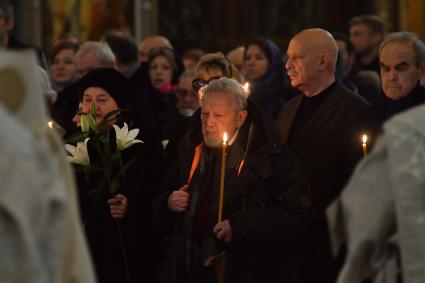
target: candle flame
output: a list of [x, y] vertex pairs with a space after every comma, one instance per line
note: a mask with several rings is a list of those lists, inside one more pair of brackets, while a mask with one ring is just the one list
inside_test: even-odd
[[367, 135], [364, 134], [362, 137], [363, 144], [366, 144], [367, 140]]
[[228, 137], [226, 132], [224, 132], [223, 137], [223, 144], [226, 144], [228, 139]]
[[246, 93], [249, 94], [250, 90], [250, 86], [248, 82], [244, 84], [243, 88]]
[[53, 122], [51, 121], [50, 120], [47, 124], [50, 129], [53, 129]]

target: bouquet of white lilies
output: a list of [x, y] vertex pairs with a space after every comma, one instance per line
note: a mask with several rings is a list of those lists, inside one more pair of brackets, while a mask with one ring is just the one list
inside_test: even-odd
[[[140, 129], [133, 129], [129, 131], [128, 126], [125, 122], [122, 128], [116, 125], [112, 125], [115, 135], [111, 135], [108, 130], [110, 124], [114, 121], [121, 110], [116, 110], [107, 114], [101, 122], [97, 125], [95, 119], [96, 108], [94, 103], [89, 113], [81, 113], [81, 131], [68, 138], [65, 147], [69, 154], [67, 157], [68, 161], [75, 164], [86, 172], [87, 179], [91, 172], [101, 172], [104, 178], [103, 183], [109, 190], [112, 195], [116, 193], [120, 183], [120, 178], [125, 177], [125, 172], [134, 159], [124, 165], [120, 152], [126, 149], [137, 143], [144, 143], [140, 140], [136, 139]], [[91, 163], [90, 156], [95, 156], [100, 160]]]

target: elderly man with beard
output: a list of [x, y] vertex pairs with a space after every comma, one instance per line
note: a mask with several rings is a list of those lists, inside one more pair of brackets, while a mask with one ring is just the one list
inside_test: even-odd
[[[210, 82], [200, 90], [201, 115], [180, 143], [174, 167], [162, 185], [162, 191], [158, 197], [156, 207], [161, 227], [172, 230], [168, 260], [165, 268], [163, 282], [225, 282], [280, 282], [299, 282], [299, 273], [302, 260], [301, 245], [305, 230], [306, 216], [301, 196], [305, 188], [303, 172], [297, 160], [289, 149], [280, 143], [271, 121], [247, 98], [247, 94], [243, 87], [234, 80], [223, 77]], [[221, 171], [223, 135], [225, 131], [229, 138], [225, 169], [223, 221], [218, 222], [220, 172]]]
[[291, 39], [287, 52], [288, 58], [286, 67], [292, 86], [303, 92], [287, 102], [282, 108], [277, 119], [276, 124], [284, 141], [296, 152], [306, 172], [309, 185], [309, 201], [313, 217], [306, 247], [304, 282], [335, 282], [338, 267], [331, 254], [325, 216], [325, 208], [338, 196], [349, 177], [356, 163], [361, 156], [361, 132], [355, 123], [368, 105], [362, 98], [343, 87], [335, 78], [335, 72], [337, 53], [337, 47], [334, 39], [329, 32], [318, 28], [304, 30]]

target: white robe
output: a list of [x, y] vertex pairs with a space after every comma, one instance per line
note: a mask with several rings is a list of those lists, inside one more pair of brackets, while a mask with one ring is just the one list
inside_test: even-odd
[[[13, 69], [18, 72], [24, 85], [23, 99], [17, 109], [10, 111], [7, 104], [0, 103], [0, 191], [0, 282], [33, 282], [37, 283], [62, 282], [95, 282], [93, 268], [79, 222], [78, 208], [76, 204], [75, 185], [71, 170], [64, 157], [63, 145], [59, 137], [52, 131], [47, 128], [47, 118], [44, 99], [41, 93], [40, 83], [37, 79], [35, 55], [29, 52], [17, 53], [19, 52], [0, 52], [0, 76], [2, 71]], [[0, 95], [6, 93], [7, 85], [0, 85]]]
[[[377, 143], [373, 151], [368, 158], [359, 164], [341, 197], [341, 205], [345, 226], [346, 238], [348, 242], [348, 253], [346, 262], [339, 276], [338, 283], [351, 283], [360, 282], [367, 277], [374, 277], [374, 282], [397, 282], [397, 273], [401, 272], [404, 283], [425, 283], [425, 106], [420, 106], [396, 116], [384, 125], [384, 134]], [[401, 271], [397, 263], [400, 259]]]

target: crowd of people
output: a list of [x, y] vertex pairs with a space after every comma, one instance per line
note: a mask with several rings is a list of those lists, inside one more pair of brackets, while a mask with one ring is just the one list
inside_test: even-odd
[[[0, 115], [6, 126], [0, 133], [3, 156], [1, 165], [2, 185], [0, 201], [0, 277], [6, 282], [223, 282], [289, 282], [293, 283], [372, 282], [424, 282], [425, 274], [423, 179], [425, 175], [424, 111], [425, 93], [425, 45], [416, 34], [404, 31], [387, 33], [379, 16], [362, 15], [351, 19], [348, 34], [316, 28], [302, 30], [291, 38], [284, 53], [270, 38], [256, 38], [241, 44], [224, 55], [224, 50], [208, 53], [195, 47], [179, 55], [168, 39], [159, 35], [147, 37], [138, 46], [129, 34], [116, 30], [108, 31], [100, 41], [82, 42], [71, 34], [56, 39], [47, 62], [39, 48], [34, 56], [27, 55], [34, 67], [28, 76], [36, 76], [35, 88], [25, 85], [13, 71], [5, 57], [0, 53]], [[10, 1], [0, 0], [0, 42], [5, 49], [29, 48], [10, 38], [14, 17]], [[59, 135], [66, 142], [81, 136], [86, 138], [75, 147], [67, 144], [75, 180], [70, 173], [70, 165], [62, 162], [65, 152], [58, 149]], [[104, 168], [109, 162], [99, 153], [106, 149], [119, 149], [119, 164]], [[9, 159], [31, 174], [22, 180], [21, 171], [10, 173]], [[18, 201], [17, 206], [40, 211], [42, 221], [33, 212], [19, 213], [9, 201]], [[38, 89], [34, 97], [45, 105], [25, 104], [27, 93]], [[36, 197], [19, 199], [13, 189], [26, 195], [45, 194], [51, 197], [41, 201]], [[21, 104], [39, 116], [39, 121], [21, 113]], [[34, 130], [49, 119], [53, 129]], [[117, 175], [117, 179], [105, 178], [105, 169]], [[9, 139], [12, 131], [21, 142], [15, 144]], [[86, 151], [86, 159], [74, 159]], [[9, 58], [20, 58], [12, 52]], [[88, 134], [100, 136], [98, 141]], [[32, 153], [37, 158], [27, 160]], [[104, 187], [114, 187], [112, 193]]]

